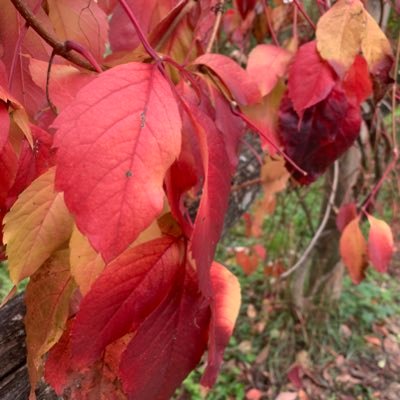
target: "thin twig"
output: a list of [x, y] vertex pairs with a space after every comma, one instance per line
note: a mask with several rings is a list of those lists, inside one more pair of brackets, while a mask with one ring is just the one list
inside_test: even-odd
[[273, 27], [270, 17], [267, 7], [268, 7], [267, 2], [267, 0], [264, 2], [263, 3], [264, 11], [266, 18], [267, 23], [271, 36], [272, 39], [276, 46], [280, 47], [280, 44], [276, 34]]
[[224, 11], [224, 0], [221, 0], [217, 5], [215, 10], [216, 16], [216, 18], [214, 22], [213, 28], [210, 39], [207, 45], [206, 51], [204, 52], [209, 53], [210, 53], [216, 39], [221, 22]]
[[301, 267], [313, 249], [320, 238], [325, 228], [331, 213], [333, 206], [337, 189], [339, 178], [339, 165], [338, 161], [335, 161], [334, 166], [333, 177], [333, 181], [330, 195], [325, 212], [324, 216], [319, 227], [316, 232], [306, 249], [296, 264], [287, 271], [281, 275], [280, 274], [280, 279], [285, 279], [288, 277], [300, 267]]
[[283, 151], [279, 147], [276, 143], [263, 132], [244, 114], [243, 114], [234, 101], [231, 101], [231, 110], [234, 114], [238, 116], [248, 125], [250, 129], [256, 132], [266, 140], [275, 150], [280, 155], [295, 169], [300, 172], [303, 176], [307, 176], [309, 174], [299, 166]]
[[55, 115], [58, 115], [58, 111], [56, 107], [52, 101], [51, 101], [49, 89], [50, 81], [51, 68], [52, 66], [53, 60], [55, 56], [55, 51], [53, 50], [50, 57], [48, 65], [46, 80], [46, 98], [50, 108]]
[[81, 67], [91, 71], [96, 71], [96, 68], [92, 66], [89, 62], [83, 59], [70, 51], [65, 45], [65, 43], [59, 40], [46, 30], [28, 7], [23, 0], [10, 0], [19, 13], [25, 20], [28, 25], [48, 44], [52, 47], [56, 54]]
[[316, 26], [307, 13], [304, 9], [302, 5], [299, 1], [300, 0], [293, 0], [294, 3], [297, 8], [310, 25], [313, 29], [314, 31], [316, 30]]
[[313, 236], [315, 234], [315, 230], [313, 225], [310, 211], [306, 204], [302, 195], [301, 195], [298, 187], [294, 187], [294, 192], [305, 215], [307, 224], [310, 231]]
[[399, 34], [397, 42], [396, 58], [395, 62], [394, 75], [394, 81], [392, 89], [392, 137], [393, 145], [394, 149], [398, 149], [397, 143], [396, 120], [396, 99], [397, 83], [399, 75], [400, 49], [400, 34]]

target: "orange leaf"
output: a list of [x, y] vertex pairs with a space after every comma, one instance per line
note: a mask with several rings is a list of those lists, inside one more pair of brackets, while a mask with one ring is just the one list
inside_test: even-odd
[[387, 223], [368, 214], [367, 216], [370, 224], [370, 228], [368, 240], [368, 256], [371, 263], [377, 271], [382, 273], [386, 272], [394, 251], [394, 244], [392, 232], [390, 227]]
[[20, 196], [4, 219], [4, 242], [7, 246], [8, 265], [11, 279], [14, 284], [18, 284], [23, 279], [33, 274], [50, 256], [55, 250], [70, 237], [72, 229], [72, 219], [64, 203], [63, 194], [54, 191], [54, 167], [34, 181]]
[[41, 362], [41, 358], [59, 339], [62, 335], [68, 317], [70, 300], [75, 284], [70, 274], [69, 261], [69, 255], [67, 250], [62, 250], [54, 254], [44, 266], [32, 276], [27, 287], [25, 299], [27, 308], [27, 312], [25, 318], [25, 328], [27, 336], [26, 340], [27, 346], [28, 367], [31, 386], [34, 389], [40, 376]]
[[348, 269], [351, 278], [354, 284], [359, 284], [364, 278], [364, 271], [367, 265], [367, 260], [366, 256], [367, 250], [367, 246], [366, 241], [359, 227], [360, 218], [358, 217], [350, 222], [344, 229], [340, 239], [340, 253], [344, 263]]
[[103, 271], [105, 264], [100, 254], [96, 252], [90, 244], [88, 240], [75, 226], [69, 243], [70, 251], [70, 255], [71, 273], [83, 296], [88, 292], [91, 286], [99, 275]]

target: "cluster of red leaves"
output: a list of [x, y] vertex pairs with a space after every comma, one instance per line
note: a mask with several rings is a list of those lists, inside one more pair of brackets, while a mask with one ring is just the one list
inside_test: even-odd
[[[201, 384], [210, 388], [214, 383], [239, 310], [240, 290], [237, 279], [224, 267], [213, 260], [227, 207], [232, 175], [236, 167], [238, 147], [247, 121], [259, 131], [271, 153], [280, 151], [280, 138], [289, 156], [309, 173], [298, 178], [310, 182], [348, 147], [358, 134], [360, 102], [372, 92], [367, 66], [379, 65], [379, 82], [384, 82], [383, 58], [363, 44], [364, 59], [355, 55], [346, 72], [341, 76], [338, 61], [325, 56], [319, 47], [320, 39], [300, 47], [290, 67], [287, 95], [284, 79], [293, 55], [287, 50], [271, 45], [258, 45], [250, 55], [247, 70], [226, 56], [204, 53], [211, 36], [219, 5], [217, 1], [123, 1], [48, 0], [43, 8], [33, 0], [26, 3], [48, 35], [77, 44], [105, 71], [96, 73], [74, 66], [56, 55], [49, 74], [48, 63], [52, 50], [41, 37], [26, 25], [10, 1], [3, 1], [0, 16], [0, 44], [4, 50], [0, 63], [0, 217], [4, 225], [2, 243], [13, 284], [30, 277], [26, 295], [27, 311], [26, 320], [28, 363], [32, 392], [42, 375], [61, 394], [69, 391], [71, 398], [122, 399], [168, 399], [208, 348], [208, 360]], [[241, 19], [253, 14], [257, 2], [237, 1]], [[200, 199], [195, 218], [190, 217], [189, 203]], [[138, 27], [134, 27], [123, 7], [133, 9]], [[164, 56], [163, 60], [149, 58], [149, 46]], [[107, 44], [112, 54], [104, 56]]]

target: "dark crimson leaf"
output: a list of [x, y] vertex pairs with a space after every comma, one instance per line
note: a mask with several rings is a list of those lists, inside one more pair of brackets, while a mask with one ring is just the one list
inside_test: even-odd
[[239, 11], [243, 19], [245, 19], [248, 13], [254, 8], [256, 3], [257, 3], [257, 0], [236, 0], [236, 4]]
[[331, 92], [327, 98], [305, 111], [301, 123], [288, 94], [282, 100], [279, 116], [279, 133], [287, 155], [309, 175], [305, 176], [286, 162], [286, 166], [296, 180], [303, 184], [309, 184], [315, 180], [341, 155], [351, 146], [360, 133], [361, 117], [358, 102], [354, 99], [348, 98], [339, 83]]
[[122, 356], [120, 370], [123, 386], [130, 400], [168, 400], [183, 380], [198, 363], [207, 345], [210, 310], [208, 304], [200, 293], [196, 276], [188, 267], [185, 276], [175, 282], [168, 296], [160, 305], [145, 321], [138, 330]]

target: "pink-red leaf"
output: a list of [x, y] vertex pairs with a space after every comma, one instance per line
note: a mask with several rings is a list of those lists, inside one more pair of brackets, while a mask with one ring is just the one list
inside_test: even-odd
[[341, 233], [347, 225], [347, 224], [353, 220], [357, 217], [357, 209], [355, 203], [351, 202], [353, 203], [347, 203], [342, 205], [339, 210], [338, 214], [336, 218], [336, 224], [338, 228], [338, 229]]
[[234, 100], [243, 105], [253, 104], [259, 102], [261, 99], [261, 94], [255, 82], [237, 63], [228, 57], [220, 54], [204, 54], [196, 59], [193, 63], [196, 65], [204, 65], [216, 74], [223, 84], [230, 92]]
[[385, 221], [375, 218], [371, 215], [367, 215], [370, 226], [370, 229], [368, 239], [368, 257], [371, 263], [377, 271], [382, 273], [386, 273], [394, 251], [394, 244], [393, 235], [390, 226]]
[[181, 143], [181, 121], [176, 102], [169, 85], [156, 66], [148, 64], [130, 63], [118, 66], [102, 74], [79, 92], [74, 103], [64, 110], [54, 122], [58, 129], [55, 139], [55, 145], [58, 149], [58, 159], [56, 177], [56, 186], [60, 191], [64, 191], [66, 204], [75, 217], [78, 228], [89, 240], [95, 249], [101, 253], [107, 262], [125, 250], [162, 210], [164, 194], [162, 186], [166, 171], [179, 154]]
[[311, 41], [300, 47], [289, 70], [288, 88], [289, 92], [289, 97], [293, 103], [293, 106], [300, 118], [306, 109], [325, 99], [334, 87], [336, 78], [334, 72], [327, 62], [322, 59], [317, 51], [315, 41]]
[[344, 263], [348, 269], [348, 271], [353, 283], [358, 284], [364, 279], [364, 271], [367, 265], [367, 243], [359, 227], [360, 219], [361, 218], [357, 217], [347, 224], [347, 225], [342, 233], [340, 240], [340, 253]]
[[140, 327], [122, 357], [120, 371], [124, 389], [128, 394], [128, 399], [153, 400], [168, 400], [182, 381], [198, 363], [207, 345], [208, 329], [210, 314], [208, 305], [199, 292], [196, 278], [192, 271], [187, 271], [183, 282], [183, 276], [175, 283], [166, 299], [145, 321]]
[[[110, 23], [110, 42], [111, 48], [114, 52], [117, 51], [131, 50], [137, 47], [141, 43], [134, 28], [125, 11], [121, 5], [117, 4], [113, 11]], [[157, 5], [158, 1], [154, 0], [128, 0], [126, 2], [134, 14], [143, 32], [147, 34], [150, 30], [152, 16]]]
[[4, 102], [0, 101], [0, 153], [7, 141], [9, 133], [10, 125], [10, 120], [7, 108]]
[[47, 85], [48, 87], [49, 96], [53, 104], [57, 107], [59, 112], [74, 100], [77, 93], [80, 89], [95, 78], [95, 74], [91, 72], [83, 72], [76, 68], [70, 65], [53, 64], [51, 68], [51, 74], [48, 83], [47, 78], [48, 62], [33, 59], [30, 59], [29, 68], [32, 78], [36, 85], [37, 85], [45, 91]]
[[102, 352], [107, 345], [127, 333], [136, 329], [151, 312], [155, 309], [168, 293], [182, 264], [180, 250], [180, 246], [174, 237], [166, 237], [151, 241], [127, 250], [110, 264], [92, 286], [89, 292], [82, 301], [74, 326], [72, 334], [72, 351], [74, 363], [78, 365], [87, 365], [99, 358]]
[[291, 53], [283, 48], [272, 45], [261, 44], [253, 48], [248, 57], [247, 70], [248, 73], [259, 86], [262, 96], [269, 94], [277, 83], [279, 79], [285, 75], [287, 67], [292, 57]]
[[207, 366], [201, 381], [202, 385], [209, 388], [213, 386], [216, 380], [223, 358], [223, 354], [226, 347], [233, 332], [236, 320], [240, 310], [241, 298], [240, 285], [237, 279], [229, 270], [219, 263], [214, 262], [211, 269], [211, 279], [213, 292], [213, 296], [211, 305], [212, 315], [211, 319], [208, 358]]
[[97, 3], [93, 1], [87, 2], [87, 0], [47, 0], [48, 14], [57, 35], [60, 40], [69, 40], [74, 41], [89, 50], [92, 55], [98, 60], [101, 60], [105, 51], [106, 43], [108, 39], [108, 23], [107, 16]]
[[191, 118], [194, 131], [197, 135], [200, 146], [201, 153], [205, 175], [203, 190], [192, 233], [190, 240], [190, 247], [198, 269], [200, 290], [208, 297], [210, 294], [211, 287], [210, 285], [209, 272], [214, 256], [215, 250], [221, 234], [223, 226], [225, 212], [227, 208], [230, 189], [231, 174], [231, 170], [229, 166], [229, 160], [225, 149], [225, 145], [220, 133], [216, 128], [213, 122], [209, 117], [192, 106], [191, 109]]

